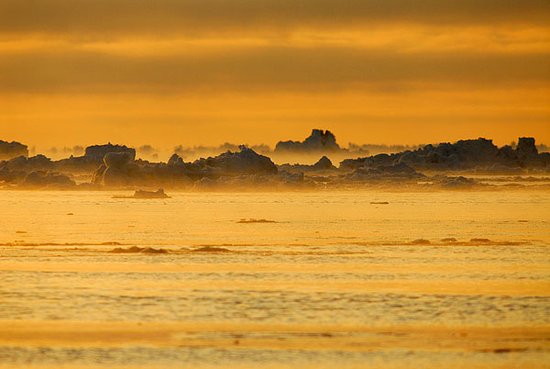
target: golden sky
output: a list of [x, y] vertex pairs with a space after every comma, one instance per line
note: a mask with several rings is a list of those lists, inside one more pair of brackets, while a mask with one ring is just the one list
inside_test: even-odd
[[224, 143], [274, 144], [281, 139], [303, 139], [313, 127], [335, 131], [339, 143], [426, 143], [484, 136], [503, 144], [523, 135], [535, 135], [539, 142], [550, 144], [550, 0], [535, 0], [131, 0], [0, 0], [0, 139], [15, 140], [42, 147], [113, 142], [135, 145], [149, 144], [159, 147]]

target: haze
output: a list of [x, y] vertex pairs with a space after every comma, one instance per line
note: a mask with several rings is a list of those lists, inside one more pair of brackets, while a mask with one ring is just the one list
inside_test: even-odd
[[0, 0], [0, 369], [229, 369], [464, 369], [549, 369], [550, 363], [550, 0]]

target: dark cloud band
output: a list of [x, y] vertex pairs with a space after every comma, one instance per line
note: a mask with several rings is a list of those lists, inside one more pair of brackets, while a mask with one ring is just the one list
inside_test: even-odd
[[60, 53], [48, 52], [16, 54], [0, 60], [0, 85], [2, 90], [16, 92], [89, 91], [157, 92], [164, 91], [186, 91], [201, 88], [216, 90], [262, 89], [323, 90], [354, 88], [369, 84], [396, 85], [413, 82], [430, 83], [467, 83], [483, 85], [503, 86], [507, 84], [546, 83], [550, 80], [549, 58], [547, 54], [523, 54], [519, 55], [491, 54], [417, 54], [379, 53], [346, 48], [279, 48], [256, 48], [226, 53], [191, 56], [181, 55], [162, 57], [136, 57], [85, 52]]
[[181, 34], [190, 35], [232, 31], [253, 32], [263, 29], [272, 29], [283, 31], [297, 27], [339, 27], [364, 26], [389, 22], [435, 24], [462, 24], [485, 25], [492, 23], [511, 23], [550, 24], [550, 1], [544, 0], [384, 0], [170, 0], [0, 0], [0, 33], [60, 33], [110, 37], [120, 34], [145, 34], [152, 35]]

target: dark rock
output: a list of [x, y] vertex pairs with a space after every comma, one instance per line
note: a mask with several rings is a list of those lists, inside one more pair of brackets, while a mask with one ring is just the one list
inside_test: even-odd
[[316, 163], [312, 165], [302, 164], [283, 164], [279, 166], [280, 169], [289, 173], [299, 173], [315, 171], [333, 170], [337, 169], [332, 163], [328, 157], [322, 156]]
[[504, 163], [513, 163], [511, 162], [517, 163], [518, 156], [518, 152], [510, 146], [508, 145], [502, 147], [498, 150], [497, 157], [498, 161]]
[[107, 168], [121, 168], [125, 167], [133, 161], [136, 157], [131, 155], [131, 153], [127, 152], [109, 152], [104, 155], [103, 160], [104, 163]]
[[390, 166], [399, 163], [406, 164], [416, 169], [437, 170], [474, 170], [491, 171], [495, 168], [517, 168], [540, 169], [549, 167], [550, 163], [543, 154], [538, 154], [534, 138], [520, 138], [517, 149], [507, 146], [500, 148], [494, 145], [492, 141], [484, 138], [479, 138], [475, 140], [462, 140], [455, 143], [442, 143], [438, 145], [427, 145], [415, 151], [407, 151], [390, 155], [384, 154], [368, 157], [344, 160], [340, 164], [340, 168], [351, 170], [362, 168], [375, 168], [381, 165]]
[[537, 157], [538, 153], [538, 150], [535, 144], [535, 139], [531, 137], [520, 137], [518, 141], [517, 149], [516, 150], [518, 154], [519, 158], [520, 157], [530, 158]]
[[41, 171], [35, 171], [28, 174], [23, 180], [22, 185], [26, 187], [39, 188], [70, 188], [75, 186], [76, 184], [72, 179], [67, 176], [63, 174], [53, 172]]
[[313, 169], [318, 170], [327, 170], [336, 169], [336, 167], [334, 166], [329, 158], [325, 156], [324, 156], [320, 158], [318, 162], [317, 162], [313, 165]]
[[26, 157], [29, 155], [28, 147], [25, 145], [15, 141], [9, 142], [0, 140], [0, 160], [8, 160], [17, 157], [21, 156]]
[[359, 168], [365, 166], [370, 157], [364, 157], [362, 158], [350, 159], [346, 159], [340, 162], [339, 168], [342, 169], [347, 169], [351, 170]]
[[218, 176], [226, 176], [248, 174], [268, 175], [273, 174], [277, 174], [278, 170], [276, 166], [269, 157], [258, 154], [251, 149], [244, 146], [240, 146], [240, 152], [233, 152], [229, 151], [218, 156], [205, 159], [200, 159], [194, 162], [193, 166], [207, 174]]
[[303, 141], [281, 141], [276, 144], [275, 152], [332, 152], [340, 150], [340, 148], [336, 141], [334, 134], [327, 130], [325, 131], [318, 129], [313, 129], [311, 135]]
[[178, 154], [174, 153], [170, 158], [167, 163], [168, 166], [182, 166], [184, 165], [184, 161], [183, 160]]
[[109, 186], [122, 186], [132, 184], [134, 178], [141, 169], [134, 163], [131, 152], [109, 152], [104, 155], [103, 164], [96, 170], [92, 182]]
[[35, 156], [31, 157], [20, 156], [7, 161], [3, 163], [4, 167], [10, 170], [22, 170], [26, 172], [34, 171], [39, 170], [48, 170], [53, 169], [54, 165], [50, 158], [40, 154]]
[[135, 161], [136, 153], [135, 149], [128, 147], [124, 145], [113, 145], [110, 143], [103, 145], [98, 145], [90, 146], [85, 149], [85, 158], [98, 163], [102, 162], [106, 154], [111, 153], [127, 153], [131, 159]]
[[410, 180], [424, 178], [425, 176], [404, 163], [398, 163], [398, 164], [386, 166], [382, 165], [375, 167], [361, 167], [355, 170], [351, 173], [347, 175], [347, 178], [354, 181], [382, 180], [395, 179], [401, 179]]

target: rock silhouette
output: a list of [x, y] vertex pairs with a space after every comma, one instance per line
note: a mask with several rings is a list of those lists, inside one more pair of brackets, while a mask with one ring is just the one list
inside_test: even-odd
[[340, 146], [336, 142], [336, 138], [334, 134], [328, 130], [324, 131], [319, 129], [313, 129], [311, 135], [303, 141], [279, 141], [276, 145], [275, 152], [332, 152], [340, 150]]
[[205, 159], [200, 159], [192, 163], [198, 170], [216, 175], [234, 175], [251, 174], [268, 175], [277, 174], [278, 170], [276, 165], [272, 162], [270, 158], [259, 154], [253, 150], [245, 146], [239, 146], [240, 151], [236, 152], [228, 151], [218, 156]]
[[374, 167], [360, 167], [356, 169], [348, 175], [349, 180], [360, 181], [378, 179], [417, 179], [424, 178], [425, 176], [404, 163], [397, 163], [399, 164], [387, 165], [381, 165]]
[[286, 171], [295, 173], [300, 171], [304, 172], [315, 171], [320, 171], [333, 170], [337, 169], [332, 163], [332, 161], [326, 156], [322, 156], [316, 163], [312, 165], [300, 164], [284, 164], [279, 167]]
[[35, 171], [26, 175], [22, 183], [22, 187], [41, 188], [71, 188], [77, 184], [74, 181], [66, 175], [54, 172], [42, 171]]
[[[550, 153], [538, 153], [535, 139], [530, 137], [520, 137], [517, 145], [498, 147], [490, 140], [484, 138], [426, 145], [417, 149], [390, 154], [382, 154], [342, 160], [338, 168], [334, 166], [328, 156], [324, 155], [314, 164], [290, 164], [276, 165], [270, 158], [242, 145], [233, 151], [229, 150], [219, 155], [186, 162], [176, 152], [165, 162], [152, 162], [136, 158], [135, 149], [122, 145], [105, 144], [86, 147], [84, 155], [55, 161], [43, 155], [30, 157], [23, 155], [0, 161], [0, 183], [1, 187], [68, 188], [94, 189], [123, 187], [168, 188], [184, 188], [202, 190], [234, 189], [319, 188], [333, 188], [371, 184], [389, 186], [401, 186], [432, 185], [444, 189], [466, 190], [482, 185], [481, 181], [468, 178], [469, 173], [502, 174], [512, 174], [521, 181], [523, 174], [533, 175], [550, 173]], [[348, 151], [340, 149], [333, 134], [329, 131], [313, 130], [312, 135], [302, 142], [278, 145], [278, 150], [294, 150], [298, 152], [308, 152], [338, 150], [339, 155]], [[545, 186], [540, 181], [535, 186]]]
[[29, 155], [28, 147], [27, 146], [15, 141], [9, 142], [0, 140], [0, 160], [7, 160], [21, 156], [26, 157]]
[[90, 146], [85, 149], [85, 157], [90, 160], [98, 162], [102, 162], [106, 154], [111, 153], [127, 153], [132, 160], [134, 160], [136, 155], [136, 150], [128, 147], [124, 145], [113, 145], [110, 143], [102, 145], [96, 145]]
[[417, 150], [391, 154], [381, 154], [369, 157], [343, 160], [340, 164], [340, 168], [353, 169], [383, 165], [393, 165], [399, 163], [403, 163], [418, 170], [426, 169], [433, 170], [467, 170], [471, 169], [491, 171], [496, 172], [503, 168], [507, 169], [514, 168], [518, 170], [533, 168], [550, 169], [550, 154], [546, 153], [539, 154], [536, 147], [534, 138], [520, 138], [518, 146], [514, 150], [510, 145], [499, 148], [490, 140], [483, 138], [475, 140], [462, 140], [455, 143], [443, 143], [436, 145], [427, 145]]
[[313, 168], [317, 170], [325, 170], [336, 169], [336, 167], [334, 166], [329, 158], [325, 156], [322, 156], [313, 166]]

